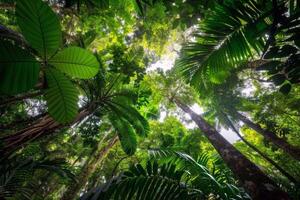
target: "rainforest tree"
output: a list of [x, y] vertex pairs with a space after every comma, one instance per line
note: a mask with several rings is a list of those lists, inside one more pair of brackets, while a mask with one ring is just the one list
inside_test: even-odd
[[66, 200], [115, 199], [299, 199], [300, 163], [300, 139], [299, 46], [300, 6], [297, 0], [226, 0], [222, 1], [204, 0], [174, 0], [170, 1], [154, 0], [0, 0], [0, 199]]

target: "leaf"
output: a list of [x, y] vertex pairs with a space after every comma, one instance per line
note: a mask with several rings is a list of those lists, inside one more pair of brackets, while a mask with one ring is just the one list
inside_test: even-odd
[[282, 62], [278, 61], [271, 61], [269, 62], [268, 62], [256, 68], [257, 71], [264, 70], [272, 70], [276, 68], [279, 64], [282, 64]]
[[297, 48], [291, 45], [284, 45], [281, 49], [281, 51], [285, 54], [282, 54], [287, 56], [291, 54], [294, 54], [298, 51]]
[[279, 90], [280, 92], [284, 94], [288, 94], [290, 92], [291, 88], [291, 84], [287, 83], [282, 86], [281, 87]]
[[122, 148], [127, 155], [132, 155], [135, 153], [137, 146], [137, 141], [135, 133], [133, 129], [129, 123], [123, 119], [118, 117], [119, 116], [113, 116], [112, 118], [111, 116], [111, 121], [118, 134], [119, 138]]
[[[122, 99], [120, 98], [115, 98], [117, 99], [112, 102], [116, 105], [115, 106], [110, 108], [120, 117], [121, 116], [125, 118], [132, 126], [135, 130], [135, 131], [138, 135], [143, 137], [147, 136], [147, 135], [149, 131], [149, 126], [148, 122], [135, 108], [130, 105], [123, 103], [125, 102], [120, 101]], [[118, 100], [120, 100], [119, 101], [115, 101]]]
[[[152, 167], [156, 166], [158, 169], [158, 174], [146, 174], [146, 170], [143, 166], [139, 164], [136, 166], [130, 167], [129, 171], [125, 171], [121, 179], [113, 179], [101, 186], [96, 188], [85, 194], [80, 198], [82, 200], [103, 199], [170, 199], [193, 199], [192, 194], [188, 193], [188, 189], [185, 184], [180, 184], [181, 178], [180, 174], [184, 175], [185, 171], [184, 170], [176, 171], [172, 171], [174, 165], [170, 163], [159, 166], [155, 160]], [[151, 167], [152, 163], [148, 162], [149, 167]], [[163, 171], [165, 172], [164, 174], [160, 173]], [[166, 166], [171, 166], [167, 169]], [[138, 173], [142, 171], [144, 173]]]
[[16, 10], [17, 22], [25, 38], [30, 44], [36, 50], [45, 58], [49, 57], [55, 53], [59, 47], [61, 43], [62, 39], [62, 35], [59, 21], [56, 15], [46, 3], [41, 0], [18, 0], [16, 6]]
[[38, 81], [38, 77], [40, 69], [40, 66], [36, 59], [25, 50], [6, 41], [0, 41], [0, 92], [11, 95], [20, 93], [25, 92], [34, 87]]
[[93, 54], [88, 51], [78, 47], [70, 47], [61, 51], [54, 56], [49, 62], [52, 65], [62, 72], [63, 72], [73, 77], [85, 79], [91, 78], [97, 74], [99, 70], [99, 64], [96, 58]]
[[264, 59], [270, 59], [274, 58], [279, 51], [279, 47], [275, 46], [273, 47], [271, 47], [264, 56]]
[[273, 75], [271, 78], [275, 85], [280, 85], [285, 81], [286, 77], [282, 74], [275, 74], [277, 75]]
[[264, 21], [265, 17], [269, 16], [272, 12], [263, 10], [258, 3], [253, 2], [233, 1], [229, 1], [224, 5], [217, 4], [211, 12], [200, 22], [198, 32], [194, 35], [195, 41], [189, 43], [182, 48], [181, 56], [176, 65], [177, 71], [190, 83], [194, 86], [205, 85], [210, 82], [219, 83], [223, 81], [228, 77], [230, 70], [234, 68], [254, 55], [261, 52], [264, 46], [265, 33], [268, 29], [269, 25]]
[[46, 71], [46, 75], [47, 83], [49, 88], [46, 90], [45, 97], [48, 106], [48, 110], [51, 116], [57, 121], [64, 124], [72, 121], [76, 117], [78, 109], [78, 104], [77, 106], [78, 98], [78, 92], [69, 79], [63, 74], [57, 70], [53, 68], [48, 68]]

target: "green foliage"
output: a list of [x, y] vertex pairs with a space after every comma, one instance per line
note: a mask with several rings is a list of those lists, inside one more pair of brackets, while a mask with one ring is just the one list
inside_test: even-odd
[[[73, 186], [67, 171], [71, 169], [74, 174], [79, 175], [92, 169], [85, 177], [89, 180], [79, 189], [81, 194], [97, 186], [101, 185], [84, 195], [81, 199], [249, 199], [248, 195], [237, 185], [237, 181], [221, 159], [215, 156], [216, 151], [199, 129], [190, 129], [185, 126], [191, 122], [170, 102], [178, 97], [187, 105], [199, 104], [204, 111], [202, 115], [212, 126], [229, 128], [227, 114], [234, 123], [238, 123], [233, 112], [247, 112], [247, 117], [295, 146], [299, 146], [300, 114], [298, 79], [299, 51], [299, 4], [295, 1], [278, 1], [278, 9], [273, 3], [277, 1], [235, 0], [216, 1], [206, 0], [167, 1], [147, 0], [85, 0], [53, 0], [49, 1], [35, 0], [0, 0], [0, 70], [0, 126], [1, 132], [0, 145], [6, 146], [6, 140], [18, 141], [29, 137], [28, 146], [21, 144], [16, 154], [17, 159], [6, 160], [0, 164], [0, 198], [17, 199], [60, 199], [67, 189]], [[299, 177], [298, 163], [271, 143], [264, 140], [253, 131], [243, 128], [243, 136], [296, 178]], [[264, 160], [242, 142], [238, 141], [234, 145], [284, 190], [297, 200], [299, 191], [271, 165]], [[180, 74], [161, 71], [148, 72], [147, 68], [160, 59], [161, 53], [174, 54], [182, 43], [183, 50], [177, 63]], [[46, 124], [47, 132], [42, 129], [37, 139], [30, 133], [40, 128], [39, 123], [48, 112], [54, 119], [63, 124], [51, 132], [52, 123]], [[79, 107], [88, 115], [73, 123]], [[107, 137], [120, 138], [114, 147], [108, 146]], [[182, 74], [195, 88], [191, 88], [180, 79]], [[64, 158], [68, 164], [58, 164], [59, 158]], [[281, 88], [284, 95], [276, 91], [277, 86]], [[242, 91], [250, 89], [250, 94], [244, 95]], [[166, 113], [165, 119], [159, 118], [162, 112]], [[258, 62], [247, 62], [262, 57]], [[196, 28], [196, 35], [189, 35]], [[150, 148], [150, 156], [145, 152]], [[272, 82], [276, 85], [261, 82]]]
[[[184, 171], [180, 170], [176, 170], [176, 166], [171, 163], [160, 165], [155, 161], [153, 162], [148, 161], [146, 167], [141, 166], [143, 165], [138, 164], [132, 167], [117, 179], [113, 180], [105, 185], [99, 187], [84, 195], [80, 200], [99, 199], [115, 199], [119, 198], [126, 199], [143, 199], [147, 198], [164, 199], [196, 199], [194, 193], [189, 193], [185, 185], [180, 183], [181, 180], [184, 173]], [[198, 193], [196, 190], [193, 192]]]
[[113, 125], [116, 130], [120, 140], [122, 147], [124, 151], [127, 155], [132, 155], [135, 153], [137, 146], [137, 141], [135, 133], [133, 129], [130, 124], [121, 118], [122, 119], [117, 119], [117, 117], [115, 117], [111, 119], [111, 121]]
[[291, 7], [285, 9], [289, 11], [289, 16], [287, 16], [283, 9], [278, 8], [274, 8], [275, 18], [272, 25], [273, 27], [270, 32], [268, 41], [270, 46], [266, 46], [266, 51], [263, 57], [268, 62], [257, 69], [267, 71], [270, 78], [276, 86], [280, 86], [280, 91], [284, 94], [288, 94], [291, 90], [292, 84], [297, 84], [300, 80], [300, 72], [299, 68], [300, 64], [299, 43], [299, 36], [298, 36], [300, 20], [296, 9], [299, 13], [299, 3], [291, 1], [290, 6], [294, 4], [295, 8]]
[[78, 99], [78, 92], [69, 79], [62, 73], [55, 69], [49, 68], [46, 72], [47, 83], [49, 87], [46, 91], [45, 96], [49, 110], [49, 114], [55, 118], [58, 122], [65, 123], [70, 122], [77, 114], [78, 107], [77, 103]]
[[[94, 56], [86, 50], [75, 47], [67, 48], [57, 53], [61, 43], [62, 35], [58, 18], [47, 4], [40, 0], [29, 1], [19, 0], [16, 5], [17, 22], [26, 40], [34, 50], [28, 49], [30, 53], [27, 52], [21, 48], [13, 45], [7, 41], [1, 41], [1, 50], [0, 65], [1, 77], [0, 88], [2, 93], [9, 94], [16, 94], [27, 91], [33, 88], [38, 81], [40, 65], [42, 65], [42, 71], [46, 74], [47, 84], [47, 89], [45, 97], [47, 102], [50, 115], [57, 121], [61, 123], [71, 122], [76, 115], [78, 94], [68, 78], [53, 69], [53, 66], [62, 72], [72, 77], [79, 78], [92, 78], [99, 70], [99, 64]], [[41, 58], [37, 60], [30, 54], [36, 51], [38, 51]], [[52, 76], [50, 74], [51, 70]]]
[[[150, 154], [156, 159], [163, 159], [164, 162], [169, 162], [176, 163], [176, 165], [179, 169], [188, 171], [189, 175], [189, 180], [191, 185], [198, 190], [200, 190], [202, 195], [207, 198], [212, 194], [214, 196], [218, 196], [222, 199], [249, 199], [248, 195], [240, 188], [236, 187], [236, 181], [232, 177], [230, 170], [226, 167], [219, 157], [215, 158], [210, 157], [206, 154], [199, 154], [196, 160], [190, 156], [184, 153], [171, 150], [157, 149], [150, 149]], [[212, 163], [208, 162], [212, 160]]]
[[32, 186], [26, 185], [26, 181], [32, 177], [37, 170], [41, 170], [55, 173], [62, 177], [74, 180], [74, 176], [66, 166], [66, 163], [64, 159], [48, 160], [35, 160], [31, 158], [24, 158], [20, 159], [15, 156], [9, 159], [1, 158], [0, 171], [0, 186], [1, 190], [0, 193], [0, 197], [5, 199], [16, 196], [22, 199], [31, 199], [31, 196], [34, 191], [32, 190]]
[[264, 20], [271, 15], [270, 4], [258, 3], [255, 1], [233, 1], [226, 1], [221, 5], [217, 4], [213, 10], [209, 12], [205, 18], [200, 22], [198, 31], [195, 35], [195, 42], [190, 42], [183, 47], [182, 54], [177, 64], [179, 72], [191, 83], [197, 87], [200, 82], [207, 82], [220, 83], [228, 76], [231, 69], [232, 69], [242, 62], [247, 60], [263, 49], [265, 34], [269, 26]]
[[[249, 199], [245, 193], [231, 183], [227, 183], [227, 176], [229, 175], [224, 172], [224, 166], [219, 165], [219, 170], [216, 169], [217, 161], [215, 162], [212, 173], [210, 173], [207, 167], [209, 158], [203, 154], [197, 161], [185, 153], [163, 150], [152, 150], [151, 153], [156, 158], [151, 161], [147, 161], [145, 165], [138, 164], [131, 166], [129, 170], [124, 172], [119, 176], [113, 179], [101, 186], [93, 189], [81, 197], [81, 200], [98, 199], [113, 199], [117, 198], [128, 199], [143, 199], [147, 198], [164, 199], [205, 199], [212, 195], [224, 199]], [[165, 157], [165, 161], [161, 159]]]
[[62, 72], [63, 72], [72, 77], [84, 79], [92, 78], [93, 77], [98, 73], [99, 69], [98, 64], [99, 66], [99, 64], [96, 58], [89, 52], [81, 48], [75, 47], [69, 47], [59, 52], [55, 55], [49, 60], [49, 64], [52, 65]]
[[111, 121], [119, 136], [120, 141], [124, 150], [128, 155], [133, 155], [136, 150], [137, 146], [137, 142], [136, 135], [137, 134], [141, 136], [146, 136], [149, 130], [149, 126], [147, 120], [142, 116], [140, 114], [135, 108], [129, 105], [120, 104], [120, 102], [124, 102], [124, 101], [117, 100], [119, 101], [113, 101], [112, 104], [109, 104], [109, 108], [113, 111], [113, 115], [111, 117]]
[[0, 73], [1, 71], [0, 80], [0, 89], [1, 93], [16, 94], [27, 91], [35, 86], [38, 81], [38, 75], [40, 70], [40, 66], [38, 62], [30, 53], [23, 49], [15, 45], [14, 45], [7, 41], [0, 41]]
[[22, 33], [31, 46], [38, 51], [41, 56], [46, 59], [52, 56], [57, 50], [61, 46], [62, 35], [59, 21], [56, 15], [46, 3], [40, 0], [34, 0], [30, 1], [18, 0], [16, 6], [16, 11], [17, 21]]

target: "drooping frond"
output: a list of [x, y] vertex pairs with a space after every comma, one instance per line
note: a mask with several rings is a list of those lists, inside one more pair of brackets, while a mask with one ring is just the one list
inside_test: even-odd
[[110, 120], [117, 133], [121, 143], [122, 148], [127, 155], [132, 155], [135, 153], [137, 146], [137, 141], [135, 132], [132, 126], [126, 121], [122, 118], [117, 117], [119, 116], [115, 116], [110, 118]]
[[83, 196], [80, 200], [99, 200], [106, 199], [104, 200], [115, 199], [158, 199], [156, 200], [165, 199], [187, 199], [185, 200], [194, 199], [199, 199], [201, 195], [198, 190], [188, 189], [186, 185], [181, 182], [183, 176], [185, 172], [182, 170], [178, 170], [174, 164], [170, 163], [159, 165], [156, 161], [152, 162], [148, 161], [145, 167], [139, 164], [133, 166], [127, 171], [123, 173], [120, 177], [116, 178], [101, 186], [92, 190]]
[[198, 31], [195, 35], [195, 41], [189, 43], [183, 47], [182, 54], [177, 63], [176, 64], [178, 72], [184, 76], [186, 80], [196, 86], [203, 81], [204, 85], [210, 82], [215, 83], [221, 83], [229, 74], [231, 69], [240, 63], [248, 59], [261, 51], [264, 45], [264, 40], [265, 34], [270, 25], [266, 22], [270, 17], [272, 13], [271, 5], [267, 3], [263, 4], [252, 0], [235, 1], [226, 1], [221, 5], [216, 5], [214, 10], [209, 12], [203, 21], [199, 23]]
[[7, 159], [1, 159], [0, 164], [0, 199], [3, 198], [5, 199], [17, 195], [22, 199], [31, 199], [31, 196], [34, 191], [31, 186], [26, 186], [25, 184], [26, 180], [30, 179], [34, 174], [35, 170], [43, 170], [54, 173], [64, 178], [75, 180], [75, 176], [71, 172], [69, 169], [67, 169], [65, 160], [63, 159], [48, 160], [36, 161], [31, 158], [19, 159], [14, 157]]
[[147, 120], [138, 112], [136, 108], [130, 105], [126, 105], [121, 102], [123, 101], [118, 101], [119, 98], [116, 98], [118, 99], [112, 101], [112, 105], [113, 104], [115, 109], [114, 111], [116, 112], [126, 119], [135, 129], [136, 130], [138, 135], [142, 136], [146, 136], [148, 134], [149, 130], [149, 125]]

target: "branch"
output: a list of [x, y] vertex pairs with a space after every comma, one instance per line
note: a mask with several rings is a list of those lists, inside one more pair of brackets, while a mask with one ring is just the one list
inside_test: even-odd
[[19, 96], [14, 97], [1, 101], [0, 102], [0, 107], [7, 106], [9, 105], [17, 102], [23, 100], [30, 98], [39, 96], [43, 94], [43, 91], [39, 91], [37, 92], [31, 93]]

